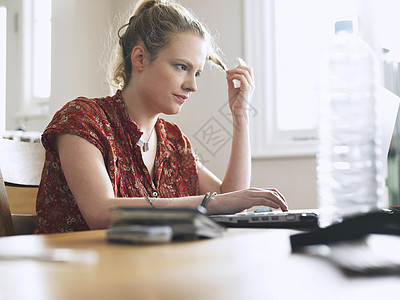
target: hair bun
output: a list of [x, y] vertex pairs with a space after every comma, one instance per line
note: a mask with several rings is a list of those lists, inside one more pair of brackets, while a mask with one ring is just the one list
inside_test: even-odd
[[147, 10], [159, 4], [162, 4], [166, 2], [162, 0], [143, 0], [138, 2], [134, 11], [134, 15], [139, 15], [143, 13], [143, 11]]

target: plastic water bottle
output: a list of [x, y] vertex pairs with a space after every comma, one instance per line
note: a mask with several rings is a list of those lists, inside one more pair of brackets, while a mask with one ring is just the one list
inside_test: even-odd
[[341, 21], [335, 23], [335, 37], [322, 64], [321, 72], [320, 97], [319, 147], [317, 157], [317, 183], [319, 214], [319, 224], [322, 228], [341, 221], [346, 217], [378, 209], [382, 191], [381, 182], [380, 142], [377, 133], [377, 110], [376, 106], [377, 60], [371, 48], [353, 33], [352, 21]]

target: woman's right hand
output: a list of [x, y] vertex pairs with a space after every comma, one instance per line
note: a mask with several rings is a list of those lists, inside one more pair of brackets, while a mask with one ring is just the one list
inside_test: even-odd
[[266, 206], [284, 211], [288, 211], [288, 205], [283, 195], [275, 188], [251, 188], [227, 193], [215, 195], [210, 201], [207, 207], [208, 214], [225, 214], [236, 213], [255, 206]]

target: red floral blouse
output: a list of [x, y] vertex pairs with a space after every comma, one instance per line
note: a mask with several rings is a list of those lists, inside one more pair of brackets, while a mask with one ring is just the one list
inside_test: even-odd
[[83, 138], [95, 145], [102, 153], [109, 177], [113, 187], [115, 197], [180, 197], [198, 194], [199, 183], [195, 157], [189, 141], [176, 124], [171, 123], [161, 119], [157, 120], [155, 129], [158, 139], [158, 143], [154, 167], [154, 182], [143, 162], [140, 149], [137, 143], [142, 133], [136, 124], [130, 118], [119, 90], [115, 95], [111, 97], [90, 99], [81, 97], [66, 104], [61, 110], [56, 113], [44, 132], [42, 136], [42, 142], [46, 150], [46, 157], [36, 203], [37, 221], [36, 233], [47, 233], [77, 231], [89, 229], [69, 188], [61, 168], [59, 157], [55, 146], [55, 137], [60, 133], [74, 134]]

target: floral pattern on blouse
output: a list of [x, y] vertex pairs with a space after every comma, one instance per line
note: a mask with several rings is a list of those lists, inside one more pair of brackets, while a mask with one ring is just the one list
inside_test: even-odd
[[183, 134], [177, 125], [159, 118], [156, 123], [155, 129], [158, 139], [157, 151], [154, 166], [154, 181], [143, 162], [140, 149], [137, 143], [142, 134], [137, 124], [130, 119], [120, 90], [115, 95], [110, 97], [89, 99], [81, 97], [69, 102], [60, 110], [56, 113], [42, 135], [42, 142], [46, 150], [46, 156], [36, 203], [37, 222], [36, 233], [43, 233], [79, 231], [89, 229], [68, 186], [61, 167], [55, 143], [55, 137], [60, 133], [66, 133], [76, 135], [92, 143], [101, 151], [114, 192], [114, 197], [143, 197], [147, 196], [165, 198], [197, 195], [199, 191], [199, 182], [195, 156], [188, 138]]

